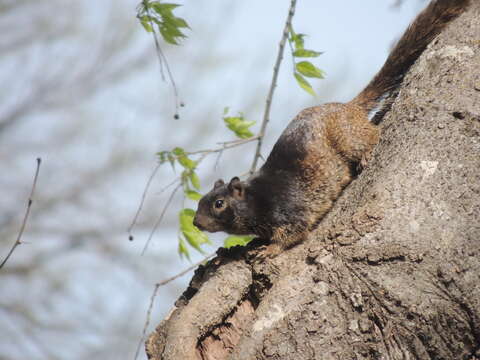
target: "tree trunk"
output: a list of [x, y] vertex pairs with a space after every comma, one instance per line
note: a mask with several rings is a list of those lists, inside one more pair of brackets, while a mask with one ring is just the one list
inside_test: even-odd
[[175, 309], [147, 340], [146, 349], [150, 359], [473, 359], [480, 359], [480, 12], [480, 1], [474, 0], [470, 9], [451, 24], [428, 48], [406, 76], [398, 97], [382, 123], [381, 140], [367, 168], [344, 192], [331, 211], [322, 221], [311, 240], [270, 259], [262, 259], [263, 246], [223, 250], [208, 265], [197, 270], [189, 287], [177, 302]]

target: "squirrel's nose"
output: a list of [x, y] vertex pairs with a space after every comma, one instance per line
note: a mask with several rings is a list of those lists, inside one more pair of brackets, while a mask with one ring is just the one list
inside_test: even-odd
[[195, 216], [193, 221], [193, 225], [197, 227], [199, 229], [203, 231], [204, 230], [200, 223], [199, 222], [197, 216]]

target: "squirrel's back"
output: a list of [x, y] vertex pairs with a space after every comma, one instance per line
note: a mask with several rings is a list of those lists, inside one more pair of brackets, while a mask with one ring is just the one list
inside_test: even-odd
[[363, 91], [352, 100], [353, 103], [363, 108], [368, 112], [377, 107], [383, 98], [391, 94], [401, 83], [406, 73], [432, 40], [445, 28], [447, 24], [462, 13], [468, 5], [471, 0], [433, 0], [417, 17], [413, 23], [409, 26], [401, 38], [391, 52], [383, 66]]
[[235, 177], [227, 184], [220, 180], [216, 182], [214, 188], [200, 200], [194, 223], [198, 227], [211, 232], [222, 231], [232, 234], [254, 234], [271, 240], [274, 249], [285, 249], [308, 238], [310, 233], [330, 209], [343, 190], [367, 163], [379, 139], [379, 127], [368, 120], [368, 113], [374, 108], [378, 108], [385, 96], [394, 95], [405, 74], [427, 46], [451, 20], [461, 14], [470, 0], [433, 0], [407, 30], [395, 47], [380, 71], [363, 91], [349, 103], [331, 103], [304, 109], [291, 122], [277, 141], [262, 168], [244, 182]]

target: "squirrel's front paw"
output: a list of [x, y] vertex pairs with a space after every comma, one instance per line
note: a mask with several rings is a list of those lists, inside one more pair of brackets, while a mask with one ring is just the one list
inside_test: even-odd
[[360, 173], [366, 168], [369, 161], [371, 157], [371, 152], [365, 154], [363, 154], [360, 161], [357, 165], [356, 171], [358, 172], [356, 173]]
[[259, 252], [257, 257], [261, 259], [273, 258], [279, 255], [284, 250], [279, 243], [271, 243], [266, 246]]

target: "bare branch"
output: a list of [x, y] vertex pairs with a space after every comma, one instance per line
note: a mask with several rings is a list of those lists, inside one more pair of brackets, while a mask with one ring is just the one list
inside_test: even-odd
[[33, 198], [35, 191], [39, 172], [41, 163], [41, 158], [36, 158], [37, 164], [33, 182], [26, 209], [25, 215], [22, 222], [19, 233], [13, 246], [5, 258], [0, 265], [0, 270], [4, 266], [14, 251], [17, 246], [21, 244], [21, 239], [28, 219], [30, 212], [31, 206], [33, 202]]
[[153, 236], [164, 217], [165, 214], [175, 194], [181, 186], [183, 184], [178, 184], [175, 188], [170, 195], [162, 211], [149, 236], [142, 251], [141, 255], [144, 255], [145, 251], [146, 251]]
[[281, 62], [283, 58], [283, 53], [286, 41], [288, 37], [289, 30], [291, 25], [291, 21], [293, 17], [295, 12], [296, 0], [291, 0], [291, 2], [287, 18], [280, 43], [276, 61], [274, 67], [273, 76], [268, 95], [266, 101], [266, 105], [264, 115], [259, 134], [258, 139], [256, 150], [250, 171], [250, 175], [255, 172], [258, 161], [260, 157], [263, 140], [268, 122], [269, 122], [270, 110], [274, 92], [276, 85]]
[[218, 148], [200, 150], [192, 152], [187, 152], [187, 155], [191, 155], [202, 154], [207, 155], [211, 153], [216, 153], [223, 152], [224, 150], [239, 146], [259, 139], [261, 137], [259, 136], [255, 136], [245, 139], [238, 139], [231, 141], [225, 142], [221, 142], [217, 143], [222, 146]]
[[140, 203], [133, 219], [132, 222], [127, 230], [130, 242], [131, 241], [133, 240], [133, 236], [131, 232], [133, 228], [136, 224], [138, 217], [143, 207], [148, 190], [152, 181], [159, 169], [162, 163], [158, 163], [152, 172], [145, 186], [141, 199]]
[[[152, 35], [154, 39], [157, 57], [159, 62], [162, 79], [164, 79], [163, 64], [164, 64], [167, 71], [168, 77], [172, 86], [174, 94], [175, 107], [175, 111], [174, 118], [177, 119], [179, 118], [178, 112], [179, 108], [179, 99], [178, 90], [172, 73], [166, 57], [161, 48], [158, 40], [158, 36], [153, 23], [151, 19], [149, 22], [152, 30]], [[151, 18], [150, 12], [150, 8], [148, 4], [148, 1], [144, 0], [143, 3], [149, 17]]]
[[210, 259], [214, 256], [216, 255], [216, 253], [212, 253], [204, 258], [204, 259], [194, 264], [177, 274], [169, 278], [163, 280], [156, 284], [156, 286], [160, 287], [165, 285], [169, 283], [186, 274], [197, 267], [201, 264]]
[[205, 258], [198, 262], [185, 269], [179, 273], [173, 276], [163, 280], [156, 284], [155, 285], [154, 290], [150, 299], [150, 303], [147, 312], [146, 319], [142, 333], [142, 337], [139, 341], [136, 351], [134, 359], [137, 360], [140, 349], [145, 339], [145, 336], [149, 325], [154, 302], [155, 298], [160, 287], [165, 285], [188, 273], [216, 255], [216, 253], [214, 253], [205, 257]]
[[[57, 56], [51, 47], [44, 47], [40, 55], [40, 61], [29, 62], [25, 69], [34, 69], [21, 75], [6, 72], [4, 77], [9, 77], [2, 82], [26, 83], [21, 92], [16, 92], [14, 101], [7, 101], [2, 104], [4, 108], [2, 116], [0, 113], [0, 136], [4, 136], [9, 128], [27, 119], [29, 114], [36, 111], [67, 106], [73, 102], [92, 96], [95, 92], [107, 83], [114, 83], [123, 79], [135, 69], [141, 69], [152, 60], [147, 55], [147, 48], [136, 51], [130, 56], [116, 56], [120, 53], [125, 55], [125, 45], [132, 35], [130, 30], [116, 32], [105, 40], [99, 46], [92, 49], [89, 57], [81, 56], [82, 47], [78, 46], [73, 47], [73, 55], [63, 54], [53, 66], [45, 66], [51, 58]], [[28, 34], [32, 39], [36, 39], [40, 36], [48, 38], [48, 42], [52, 42], [53, 37], [63, 38], [71, 29], [55, 22], [50, 25], [52, 34], [43, 32], [46, 31], [36, 27], [28, 28]], [[43, 14], [37, 22], [42, 24], [46, 21]], [[36, 7], [31, 13], [37, 12]], [[33, 4], [39, 2], [29, 1]], [[66, 72], [70, 76], [65, 76]]]

